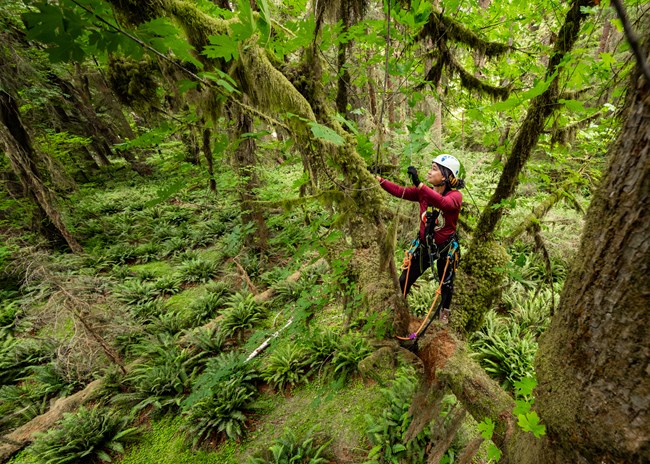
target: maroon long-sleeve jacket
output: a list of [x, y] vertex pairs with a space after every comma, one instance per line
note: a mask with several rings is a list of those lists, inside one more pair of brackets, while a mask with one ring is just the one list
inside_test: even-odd
[[443, 195], [422, 183], [420, 188], [414, 187], [402, 187], [385, 179], [381, 179], [380, 184], [383, 189], [392, 195], [396, 197], [411, 201], [415, 201], [419, 203], [420, 215], [420, 226], [419, 237], [421, 241], [424, 241], [425, 222], [421, 220], [423, 214], [429, 205], [441, 211], [441, 213], [438, 217], [437, 224], [435, 228], [434, 237], [436, 244], [443, 244], [455, 233], [462, 202], [462, 194], [457, 190], [447, 190]]

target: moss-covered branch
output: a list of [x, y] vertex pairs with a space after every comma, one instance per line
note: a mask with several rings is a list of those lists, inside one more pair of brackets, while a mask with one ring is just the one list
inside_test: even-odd
[[571, 5], [566, 15], [564, 24], [562, 26], [546, 71], [546, 77], [550, 82], [549, 87], [543, 93], [532, 100], [528, 111], [515, 140], [496, 189], [483, 211], [473, 237], [474, 243], [480, 243], [489, 240], [502, 216], [504, 209], [498, 206], [504, 200], [512, 196], [519, 182], [519, 175], [527, 162], [544, 128], [546, 120], [552, 113], [557, 104], [559, 96], [559, 75], [560, 65], [565, 56], [572, 48], [578, 38], [581, 25], [587, 14], [585, 8], [593, 3], [589, 0], [576, 0]]
[[440, 12], [434, 12], [430, 15], [429, 20], [421, 32], [418, 38], [420, 40], [428, 37], [434, 44], [448, 40], [464, 44], [488, 57], [497, 57], [503, 55], [512, 49], [511, 47], [505, 44], [487, 41], [481, 38], [475, 33], [456, 21]]
[[437, 389], [446, 387], [450, 389], [476, 421], [480, 422], [487, 418], [491, 419], [495, 424], [494, 433], [492, 439], [499, 448], [505, 450], [515, 427], [516, 419], [512, 412], [515, 404], [511, 396], [505, 391], [469, 356], [465, 344], [443, 329], [432, 333], [420, 342], [421, 347], [419, 354], [425, 365], [425, 372], [429, 373], [425, 382], [432, 388]]
[[550, 210], [557, 203], [565, 196], [565, 190], [561, 188], [551, 194], [543, 201], [534, 207], [532, 212], [521, 222], [509, 236], [507, 240], [509, 244], [512, 244], [520, 235], [526, 231], [532, 232], [535, 224], [539, 224], [539, 222]]

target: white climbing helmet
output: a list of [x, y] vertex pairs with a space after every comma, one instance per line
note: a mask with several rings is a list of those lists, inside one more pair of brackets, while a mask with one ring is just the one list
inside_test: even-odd
[[445, 167], [449, 169], [457, 179], [459, 173], [460, 167], [460, 162], [454, 156], [447, 154], [439, 154], [433, 161], [433, 162]]

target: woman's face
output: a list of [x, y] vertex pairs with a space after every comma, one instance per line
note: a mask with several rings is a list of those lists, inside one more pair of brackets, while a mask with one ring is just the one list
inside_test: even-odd
[[434, 162], [431, 167], [427, 174], [427, 180], [429, 184], [434, 185], [440, 184], [445, 178], [440, 170], [439, 166]]

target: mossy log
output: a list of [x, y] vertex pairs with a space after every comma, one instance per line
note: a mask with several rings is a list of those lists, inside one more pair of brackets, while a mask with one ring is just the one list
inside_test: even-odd
[[419, 342], [420, 348], [418, 354], [424, 365], [425, 371], [424, 384], [426, 388], [449, 388], [478, 423], [489, 417], [495, 424], [493, 440], [498, 447], [505, 450], [505, 445], [512, 435], [516, 423], [516, 419], [512, 412], [515, 404], [511, 396], [505, 391], [469, 356], [465, 345], [448, 330], [444, 328], [439, 328]]
[[82, 390], [70, 396], [57, 400], [51, 408], [45, 413], [40, 415], [8, 434], [0, 437], [0, 462], [6, 461], [15, 453], [31, 442], [35, 433], [39, 432], [43, 432], [54, 426], [55, 423], [62, 418], [64, 413], [72, 412], [79, 408], [82, 404], [91, 399], [102, 383], [101, 378], [90, 383]]
[[[103, 379], [97, 379], [86, 386], [83, 390], [64, 398], [59, 398], [49, 410], [9, 433], [0, 437], [0, 463], [5, 461], [33, 441], [34, 434], [45, 431], [51, 428], [62, 418], [64, 413], [70, 413], [76, 411], [81, 405], [90, 400], [103, 384]], [[319, 260], [291, 274], [285, 281], [290, 282], [296, 282], [305, 270], [314, 266], [319, 266], [325, 263], [324, 258]], [[270, 300], [275, 294], [275, 289], [269, 289], [255, 296], [255, 301], [259, 303]], [[202, 327], [210, 329], [214, 327], [223, 316], [219, 316]], [[138, 361], [137, 360], [124, 367], [127, 374]], [[181, 346], [186, 345], [188, 337], [183, 337], [178, 341]]]

